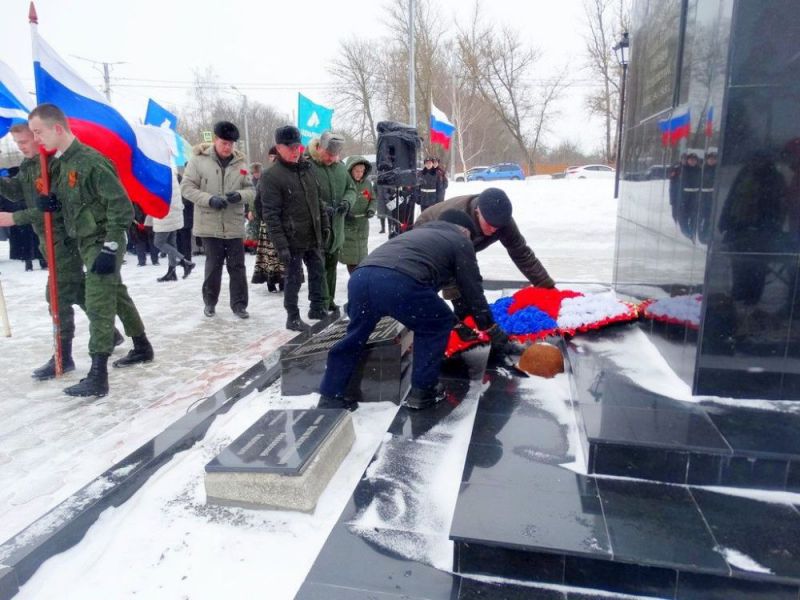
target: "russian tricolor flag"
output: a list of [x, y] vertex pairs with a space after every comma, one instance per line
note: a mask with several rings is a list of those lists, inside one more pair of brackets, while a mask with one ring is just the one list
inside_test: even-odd
[[676, 145], [681, 139], [689, 137], [691, 128], [691, 116], [688, 107], [675, 112], [670, 118], [659, 121], [658, 124], [661, 135], [663, 145], [668, 146]]
[[22, 83], [6, 63], [0, 61], [0, 137], [5, 136], [13, 125], [26, 123], [30, 109], [31, 100]]
[[166, 216], [172, 194], [172, 178], [169, 149], [161, 133], [149, 127], [133, 127], [90, 85], [71, 69], [33, 28], [34, 70], [38, 103], [51, 103], [57, 105], [67, 116], [72, 131], [80, 141], [92, 147], [112, 161], [130, 198], [140, 206], [145, 213], [158, 218]]
[[704, 132], [707, 137], [713, 137], [713, 106], [708, 108], [706, 115], [705, 125]]
[[448, 150], [452, 136], [455, 131], [455, 127], [448, 119], [444, 113], [431, 103], [430, 128], [430, 140], [431, 144], [439, 144], [443, 146], [445, 150]]

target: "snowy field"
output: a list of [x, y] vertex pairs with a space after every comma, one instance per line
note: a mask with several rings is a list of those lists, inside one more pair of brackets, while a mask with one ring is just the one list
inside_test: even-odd
[[[0, 339], [0, 537], [6, 540], [169, 425], [193, 405], [288, 340], [281, 296], [267, 293], [265, 286], [250, 286], [250, 320], [241, 321], [228, 311], [227, 274], [223, 278], [223, 291], [214, 320], [203, 317], [200, 291], [204, 258], [190, 278], [173, 283], [156, 283], [167, 265], [138, 267], [130, 254], [122, 275], [139, 309], [156, 352], [155, 362], [127, 370], [110, 369], [110, 394], [101, 400], [68, 398], [59, 391], [81, 378], [89, 367], [87, 321], [82, 313], [76, 315], [77, 334], [74, 346], [77, 370], [58, 381], [35, 383], [29, 373], [51, 355], [51, 329], [44, 300], [45, 272], [25, 272], [22, 262], [8, 260], [8, 245], [0, 242], [0, 276], [8, 305], [13, 337]], [[292, 598], [393, 417], [396, 406], [381, 403], [356, 411], [357, 443], [313, 515], [206, 508], [202, 488], [202, 466], [267, 409], [314, 406], [316, 396], [281, 399], [276, 385], [261, 394], [252, 394], [216, 420], [203, 443], [173, 459], [126, 504], [105, 513], [79, 546], [50, 560], [22, 590], [19, 598], [240, 598], [251, 597]], [[612, 181], [531, 180], [495, 183], [512, 197], [515, 217], [528, 242], [553, 277], [560, 282], [611, 282], [616, 212]], [[485, 279], [522, 279], [500, 244], [478, 255]], [[486, 183], [452, 183], [447, 197], [481, 191]], [[346, 303], [346, 269], [340, 265], [336, 303]], [[371, 249], [385, 241], [376, 218], [371, 224]], [[308, 308], [304, 287], [301, 291], [301, 312]], [[114, 355], [119, 356], [130, 348], [129, 339]], [[247, 256], [248, 273], [252, 273], [254, 257]]]

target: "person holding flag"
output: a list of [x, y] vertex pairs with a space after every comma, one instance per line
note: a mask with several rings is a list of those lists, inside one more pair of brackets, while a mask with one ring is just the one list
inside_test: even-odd
[[[63, 372], [74, 371], [75, 365], [72, 356], [72, 345], [75, 329], [73, 304], [85, 311], [84, 296], [84, 277], [83, 266], [75, 240], [67, 236], [62, 211], [52, 212], [54, 250], [55, 254], [54, 270], [57, 275], [58, 310]], [[0, 194], [13, 202], [24, 201], [27, 208], [13, 213], [0, 212], [0, 227], [26, 225], [31, 225], [38, 236], [42, 255], [46, 254], [43, 212], [37, 207], [37, 181], [40, 176], [40, 163], [33, 134], [26, 123], [11, 126], [11, 135], [24, 158], [15, 177], [0, 177]], [[56, 377], [55, 356], [52, 356], [45, 364], [32, 372], [32, 378], [42, 381]], [[114, 334], [114, 345], [120, 345], [125, 338], [115, 329]], [[45, 296], [52, 311], [52, 306], [48, 283]]]
[[86, 271], [86, 309], [90, 324], [89, 352], [92, 362], [88, 375], [77, 384], [63, 390], [70, 396], [105, 396], [109, 391], [107, 363], [114, 346], [114, 317], [118, 313], [128, 335], [132, 337], [134, 346], [127, 355], [113, 364], [116, 368], [154, 360], [154, 351], [146, 336], [143, 322], [121, 279], [120, 270], [126, 246], [126, 231], [132, 220], [132, 205], [111, 162], [96, 151], [80, 142], [73, 134], [65, 114], [54, 104], [40, 104], [29, 114], [29, 124], [35, 140], [47, 150], [56, 152], [51, 192], [38, 198], [39, 209], [48, 212], [62, 211], [67, 236], [74, 240]]

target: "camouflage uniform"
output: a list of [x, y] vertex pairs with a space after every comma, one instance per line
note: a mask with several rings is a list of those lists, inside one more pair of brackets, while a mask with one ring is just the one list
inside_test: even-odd
[[[110, 161], [76, 139], [54, 163], [52, 189], [60, 202], [67, 235], [76, 242], [81, 259], [86, 268], [85, 302], [90, 324], [89, 354], [94, 355], [109, 355], [114, 347], [114, 317], [118, 314], [128, 336], [135, 337], [144, 335], [144, 326], [138, 312], [121, 279], [120, 270], [126, 247], [126, 232], [133, 219], [132, 205]], [[116, 269], [113, 274], [103, 275], [92, 273], [91, 269], [105, 242], [116, 242], [118, 246], [116, 254]]]
[[[84, 279], [83, 267], [76, 242], [67, 236], [63, 216], [60, 211], [52, 212], [53, 237], [55, 256], [55, 271], [57, 275], [57, 289], [59, 305], [60, 333], [62, 344], [73, 339], [75, 330], [73, 305], [79, 305], [85, 312], [84, 297]], [[26, 158], [20, 165], [18, 174], [13, 178], [0, 177], [0, 194], [13, 201], [24, 201], [26, 209], [13, 213], [14, 225], [32, 225], [40, 241], [40, 249], [43, 256], [47, 256], [43, 213], [37, 208], [37, 180], [40, 175], [40, 166], [38, 158]], [[49, 306], [49, 281], [44, 292]]]

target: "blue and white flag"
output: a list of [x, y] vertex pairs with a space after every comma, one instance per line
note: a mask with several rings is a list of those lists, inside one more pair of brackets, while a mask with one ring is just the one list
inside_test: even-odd
[[163, 127], [165, 126], [174, 131], [177, 129], [177, 116], [167, 110], [152, 99], [149, 99], [144, 123], [147, 125], [152, 125], [158, 127]]
[[298, 128], [301, 134], [301, 140], [303, 145], [307, 147], [312, 138], [317, 137], [327, 130], [332, 129], [332, 118], [334, 109], [315, 103], [311, 100], [303, 95], [298, 93]]
[[20, 80], [7, 64], [0, 60], [0, 137], [5, 136], [13, 125], [27, 123], [28, 114], [32, 108], [31, 98]]

